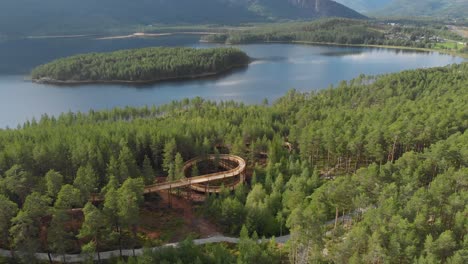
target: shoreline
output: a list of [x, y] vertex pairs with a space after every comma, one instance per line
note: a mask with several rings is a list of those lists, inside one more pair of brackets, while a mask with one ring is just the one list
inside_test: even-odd
[[56, 80], [51, 78], [29, 79], [34, 83], [50, 85], [76, 85], [99, 84], [141, 84], [139, 85], [158, 83], [162, 82], [191, 80], [192, 79], [201, 79], [209, 77], [213, 77], [221, 75], [229, 72], [237, 68], [249, 67], [247, 66], [255, 60], [251, 59], [247, 64], [243, 64], [233, 65], [223, 70], [216, 72], [212, 72], [197, 74], [175, 77], [161, 78], [149, 80], [137, 80], [133, 81], [129, 80], [91, 80], [69, 81]]
[[70, 38], [76, 38], [91, 37], [96, 35], [82, 34], [80, 35], [53, 35], [47, 36], [49, 35], [39, 36], [41, 35], [35, 36], [27, 36], [24, 38], [29, 39], [53, 39]]
[[[403, 46], [382, 45], [368, 44], [345, 44], [329, 42], [299, 41], [301, 40], [287, 41], [264, 41], [240, 43], [227, 43], [211, 41], [200, 39], [199, 42], [204, 43], [208, 43], [230, 45], [245, 45], [259, 43], [266, 43], [264, 44], [273, 43], [295, 44], [316, 45], [328, 45], [332, 46], [355, 47], [362, 47], [379, 48], [394, 49], [418, 51], [431, 52], [436, 52], [468, 59], [468, 53], [461, 53], [454, 51], [439, 49], [423, 48]], [[223, 32], [197, 31], [172, 31], [174, 32], [154, 33], [135, 32], [134, 34], [110, 36], [105, 36], [94, 38], [98, 40], [131, 39], [132, 38], [153, 38], [178, 35], [197, 35], [201, 36], [206, 35], [214, 35], [223, 34]], [[25, 38], [32, 39], [76, 38], [87, 37], [92, 37], [97, 35], [59, 35], [55, 36], [28, 36]]]
[[209, 41], [205, 40], [201, 40], [201, 42], [206, 43], [220, 44], [236, 46], [235, 45], [264, 44], [273, 44], [277, 43], [281, 44], [294, 44], [315, 45], [330, 46], [353, 47], [363, 47], [374, 48], [395, 49], [412, 51], [433, 52], [438, 52], [438, 53], [450, 55], [466, 59], [468, 59], [468, 53], [461, 53], [445, 50], [439, 50], [426, 48], [422, 48], [401, 46], [380, 45], [364, 44], [345, 44], [329, 42], [323, 42], [301, 41], [265, 41], [242, 43], [225, 43]]
[[[96, 33], [94, 34], [86, 34], [64, 35], [36, 35], [22, 36], [11, 38], [11, 39], [62, 39], [85, 38], [93, 38], [97, 40], [106, 40], [119, 39], [153, 37], [159, 37], [177, 35], [211, 35], [222, 34], [222, 32], [198, 31], [169, 31], [171, 32], [153, 33], [147, 33], [141, 32], [127, 33], [127, 35], [109, 35]], [[10, 39], [6, 36], [5, 39]]]
[[289, 43], [303, 44], [322, 45], [328, 45], [350, 47], [362, 47], [377, 48], [394, 49], [411, 51], [432, 52], [438, 52], [438, 53], [450, 55], [468, 59], [468, 54], [464, 53], [460, 53], [451, 51], [439, 50], [427, 48], [408, 47], [402, 46], [381, 45], [363, 44], [350, 44], [328, 43], [312, 42], [304, 41], [294, 41]]
[[104, 37], [96, 38], [96, 40], [102, 40], [123, 39], [134, 38], [155, 37], [171, 36], [178, 35], [213, 35], [220, 34], [222, 33], [213, 32], [195, 31], [193, 32], [176, 32], [156, 33], [149, 33], [137, 32], [132, 34], [126, 35], [108, 36]]

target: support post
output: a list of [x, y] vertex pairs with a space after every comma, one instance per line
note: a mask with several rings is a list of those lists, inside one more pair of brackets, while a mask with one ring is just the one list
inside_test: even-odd
[[169, 208], [172, 208], [172, 195], [171, 197], [172, 190], [172, 186], [170, 185], [168, 193], [168, 196]]

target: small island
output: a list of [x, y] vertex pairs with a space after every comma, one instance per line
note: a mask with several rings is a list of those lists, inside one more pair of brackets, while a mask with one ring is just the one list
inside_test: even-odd
[[37, 67], [31, 73], [32, 81], [40, 83], [55, 84], [111, 83], [148, 83], [169, 80], [175, 80], [206, 77], [221, 74], [234, 68], [248, 65], [250, 59], [247, 54], [237, 48], [212, 48], [208, 49], [155, 47], [147, 48], [124, 50], [107, 53], [94, 53], [78, 55], [59, 59]]

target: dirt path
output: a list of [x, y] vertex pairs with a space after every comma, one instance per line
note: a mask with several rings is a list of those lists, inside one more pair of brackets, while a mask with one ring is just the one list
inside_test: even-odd
[[[219, 228], [207, 219], [201, 216], [196, 215], [194, 211], [192, 202], [176, 195], [173, 194], [170, 196], [172, 208], [176, 209], [183, 210], [183, 218], [187, 226], [196, 233], [197, 233], [203, 238], [222, 235], [222, 234]], [[169, 197], [167, 191], [159, 191], [158, 193], [162, 199], [160, 203], [165, 206], [169, 206]]]

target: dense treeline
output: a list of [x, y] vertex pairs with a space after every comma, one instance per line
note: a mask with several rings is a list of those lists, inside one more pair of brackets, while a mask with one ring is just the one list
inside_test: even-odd
[[[358, 170], [356, 174], [339, 178], [320, 187], [305, 201], [292, 212], [288, 222], [297, 236], [292, 258], [297, 258], [301, 252], [307, 252], [309, 261], [321, 263], [331, 262], [336, 263], [467, 263], [467, 235], [468, 222], [467, 218], [468, 188], [468, 156], [466, 150], [468, 143], [468, 132], [454, 134], [446, 140], [442, 140], [432, 145], [428, 150], [421, 152], [408, 152], [394, 163], [389, 162], [384, 165], [373, 164], [366, 168]], [[335, 208], [337, 215], [340, 211], [353, 217], [340, 220], [340, 225], [334, 227], [322, 224], [329, 218], [327, 214]]]
[[[441, 262], [456, 263], [466, 255], [466, 210], [468, 187], [466, 183], [468, 157], [466, 152], [468, 64], [416, 70], [374, 77], [363, 76], [319, 92], [303, 93], [291, 91], [272, 105], [246, 105], [233, 102], [214, 103], [198, 98], [176, 102], [161, 107], [127, 108], [87, 113], [65, 113], [58, 117], [43, 116], [39, 121], [33, 120], [16, 129], [0, 130], [0, 209], [9, 213], [0, 219], [1, 247], [12, 247], [26, 252], [47, 251], [62, 253], [72, 251], [94, 252], [110, 248], [140, 246], [146, 243], [138, 229], [143, 185], [153, 182], [156, 174], [179, 178], [181, 162], [199, 155], [216, 152], [215, 146], [229, 146], [230, 152], [245, 157], [253, 171], [249, 184], [208, 198], [202, 209], [204, 214], [214, 216], [229, 234], [237, 235], [243, 228], [260, 236], [278, 235], [293, 231], [290, 257], [337, 263], [415, 262], [426, 263]], [[65, 224], [79, 217], [69, 213], [70, 209], [84, 207], [84, 221], [77, 229], [69, 229]], [[98, 191], [106, 197], [106, 202], [98, 206], [86, 202], [90, 194]], [[283, 146], [285, 140], [294, 145], [291, 152]]]
[[174, 79], [190, 78], [216, 74], [229, 70], [235, 67], [244, 66], [248, 64], [250, 59], [245, 53], [237, 49], [231, 48], [198, 49], [190, 48], [173, 48], [160, 47], [156, 48], [148, 48], [118, 51], [109, 53], [96, 53], [77, 55], [70, 57], [56, 60], [47, 64], [39, 66], [32, 71], [32, 79], [36, 81], [53, 82], [96, 82], [100, 81], [107, 82], [147, 82]]
[[312, 22], [300, 22], [259, 26], [252, 29], [239, 31], [237, 30], [225, 34], [205, 36], [203, 40], [214, 42], [220, 42], [232, 44], [277, 41], [303, 41], [346, 44], [353, 44], [372, 43], [384, 37], [383, 33], [373, 29], [370, 26], [370, 22], [363, 20], [342, 19], [335, 18], [331, 19], [323, 19]]
[[267, 42], [290, 42], [294, 41], [343, 44], [354, 45], [358, 44], [367, 45], [382, 45], [401, 46], [421, 48], [434, 48], [436, 43], [444, 38], [454, 40], [463, 41], [462, 37], [450, 31], [445, 27], [439, 29], [438, 25], [415, 26], [411, 24], [407, 25], [398, 24], [398, 22], [374, 21], [358, 20], [334, 18], [329, 18], [311, 22], [298, 22], [268, 25], [262, 25], [246, 30], [234, 30], [224, 34], [204, 36], [203, 39], [210, 42], [236, 44], [244, 43]]

